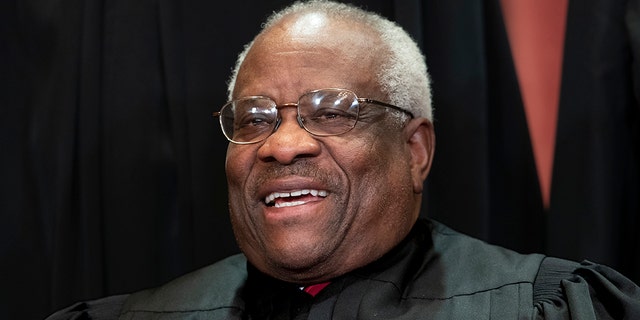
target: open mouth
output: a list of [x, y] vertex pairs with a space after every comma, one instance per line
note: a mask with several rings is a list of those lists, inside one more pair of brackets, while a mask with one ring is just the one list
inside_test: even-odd
[[311, 202], [318, 201], [326, 197], [328, 193], [326, 190], [307, 189], [298, 190], [289, 192], [274, 192], [266, 196], [264, 200], [265, 204], [268, 206], [279, 208], [284, 207], [289, 207], [301, 205]]

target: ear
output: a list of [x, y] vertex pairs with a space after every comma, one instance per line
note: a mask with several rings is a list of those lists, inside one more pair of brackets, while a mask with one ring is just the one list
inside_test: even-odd
[[405, 128], [406, 139], [408, 148], [411, 155], [411, 170], [414, 192], [420, 194], [423, 190], [423, 184], [430, 170], [432, 164], [435, 148], [435, 134], [433, 125], [427, 118], [417, 118], [410, 121]]

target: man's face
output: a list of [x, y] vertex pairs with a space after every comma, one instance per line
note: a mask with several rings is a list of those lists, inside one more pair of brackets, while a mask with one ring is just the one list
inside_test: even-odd
[[[369, 105], [361, 107], [361, 117], [353, 130], [339, 136], [315, 137], [300, 127], [296, 120], [296, 107], [279, 108], [282, 122], [278, 130], [262, 142], [248, 145], [229, 144], [226, 162], [232, 224], [238, 243], [250, 262], [263, 272], [286, 281], [307, 284], [327, 280], [364, 265], [380, 257], [405, 236], [417, 218], [420, 194], [415, 191], [411, 168], [411, 153], [407, 144], [407, 132], [381, 108]], [[240, 69], [234, 92], [235, 97], [258, 95], [271, 97], [278, 105], [297, 102], [298, 97], [307, 91], [323, 88], [343, 88], [353, 90], [358, 96], [387, 101], [378, 91], [374, 78], [375, 48], [367, 45], [377, 42], [369, 34], [351, 26], [334, 23], [329, 26], [322, 16], [310, 15], [273, 28], [257, 40]], [[267, 204], [266, 198], [275, 199]]]

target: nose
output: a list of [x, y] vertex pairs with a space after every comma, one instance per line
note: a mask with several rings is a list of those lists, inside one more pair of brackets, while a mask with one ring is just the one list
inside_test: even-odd
[[276, 161], [283, 164], [289, 164], [294, 162], [297, 158], [317, 156], [320, 153], [321, 147], [318, 140], [303, 128], [298, 121], [296, 108], [284, 108], [279, 110], [281, 122], [277, 130], [270, 135], [259, 148], [257, 156], [263, 161]]

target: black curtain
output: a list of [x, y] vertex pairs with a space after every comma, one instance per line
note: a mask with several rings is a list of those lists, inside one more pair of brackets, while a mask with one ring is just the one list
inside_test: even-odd
[[[0, 319], [38, 319], [72, 302], [151, 287], [237, 252], [228, 218], [224, 157], [227, 144], [210, 114], [226, 101], [226, 81], [238, 52], [256, 33], [267, 14], [291, 2], [237, 0], [232, 2], [159, 0], [13, 0], [0, 3], [0, 173], [0, 276]], [[550, 209], [543, 208], [524, 112], [498, 0], [423, 1], [419, 0], [350, 1], [400, 22], [416, 39], [424, 50], [433, 80], [437, 142], [435, 164], [427, 182], [423, 213], [468, 234], [523, 252], [540, 252], [573, 259], [588, 259], [613, 266], [638, 282], [640, 278], [640, 188], [640, 1], [585, 0], [570, 1]]]

